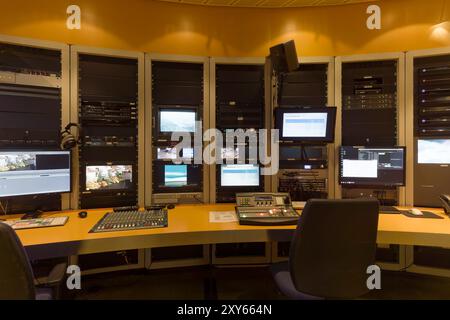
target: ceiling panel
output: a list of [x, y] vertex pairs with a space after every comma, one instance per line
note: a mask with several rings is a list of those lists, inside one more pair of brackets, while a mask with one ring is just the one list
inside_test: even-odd
[[174, 2], [179, 3], [192, 4], [203, 5], [222, 6], [245, 7], [264, 7], [268, 8], [285, 7], [295, 7], [316, 6], [339, 5], [355, 3], [368, 2], [373, 2], [373, 0], [157, 0], [159, 1]]

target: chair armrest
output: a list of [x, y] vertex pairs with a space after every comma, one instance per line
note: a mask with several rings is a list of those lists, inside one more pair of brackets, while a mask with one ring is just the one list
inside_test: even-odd
[[53, 268], [48, 276], [44, 278], [40, 279], [36, 286], [41, 286], [48, 287], [55, 286], [59, 284], [60, 284], [66, 274], [67, 267], [67, 263], [60, 263]]

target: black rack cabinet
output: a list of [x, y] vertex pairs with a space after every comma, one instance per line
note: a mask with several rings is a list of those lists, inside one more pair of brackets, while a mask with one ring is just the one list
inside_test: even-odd
[[[62, 71], [62, 55], [61, 50], [30, 47], [23, 45], [17, 45], [0, 43], [0, 149], [58, 150], [60, 139], [62, 111], [61, 85]], [[45, 210], [61, 210], [61, 197], [53, 195], [41, 195], [39, 196], [25, 196], [3, 199], [7, 205], [7, 213], [24, 212], [38, 209]]]
[[[328, 154], [326, 145], [313, 145], [303, 146], [298, 143], [285, 142], [281, 141], [279, 147], [280, 171], [278, 174], [278, 192], [289, 192], [293, 201], [306, 201], [312, 198], [328, 198], [328, 176], [327, 172], [328, 164]], [[300, 64], [300, 70], [283, 75], [280, 75], [278, 79], [278, 94], [277, 99], [279, 107], [291, 107], [296, 108], [301, 107], [316, 108], [314, 107], [322, 108], [327, 106], [328, 102], [328, 63], [313, 63], [311, 64]]]
[[[265, 96], [264, 65], [230, 64], [216, 64], [216, 128], [225, 134], [227, 130], [235, 130], [239, 129], [248, 130], [257, 130], [265, 127]], [[216, 202], [235, 202], [235, 193], [242, 192], [259, 192], [264, 190], [264, 177], [260, 175], [259, 186], [222, 186], [221, 179], [221, 166], [219, 163], [216, 167]], [[250, 163], [250, 157], [247, 138], [245, 143], [239, 145], [236, 138], [232, 143], [234, 147], [239, 149], [239, 153], [244, 154], [245, 163]], [[224, 135], [224, 145], [226, 140]], [[237, 163], [236, 159], [233, 163]], [[218, 152], [221, 153], [220, 148]]]
[[397, 60], [388, 60], [386, 61], [356, 62], [347, 62], [342, 64], [342, 145], [348, 145], [379, 146], [395, 146], [397, 142]]
[[[79, 157], [80, 191], [79, 204], [81, 208], [92, 208], [137, 205], [138, 183], [138, 107], [138, 59], [108, 57], [89, 54], [79, 54], [79, 76], [78, 109], [79, 123], [82, 129], [82, 143], [79, 147]], [[126, 181], [96, 188], [89, 188], [86, 183], [86, 168], [92, 166], [115, 166], [117, 165], [125, 165], [132, 169]]]
[[[190, 164], [186, 164], [186, 183], [178, 186], [166, 183], [166, 166], [174, 165], [172, 159], [158, 159], [158, 149], [167, 149], [175, 147], [179, 141], [171, 141], [172, 132], [164, 132], [161, 128], [161, 112], [186, 112], [195, 113], [195, 121], [203, 121], [204, 99], [204, 68], [203, 63], [185, 62], [152, 61], [152, 99], [153, 133], [152, 137], [153, 153], [152, 169], [153, 177], [152, 194], [160, 194], [158, 201], [167, 202], [167, 196], [174, 195], [169, 202], [176, 201], [186, 201], [203, 202], [198, 193], [203, 192], [203, 165], [199, 164], [193, 164], [193, 158]], [[177, 195], [187, 193], [191, 195], [182, 200]], [[194, 148], [194, 131], [191, 135], [192, 144], [190, 148]]]
[[439, 198], [439, 194], [448, 194], [450, 191], [450, 168], [447, 163], [431, 163], [419, 162], [418, 148], [419, 140], [445, 140], [450, 139], [450, 55], [444, 55], [440, 56], [414, 58], [414, 130], [415, 134], [414, 153], [414, 204], [418, 206], [423, 206], [440, 207], [441, 205]]

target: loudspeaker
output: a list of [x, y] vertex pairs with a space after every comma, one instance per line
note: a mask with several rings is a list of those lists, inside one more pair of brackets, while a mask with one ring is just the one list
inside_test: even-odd
[[280, 44], [270, 48], [270, 56], [273, 67], [276, 73], [286, 73], [295, 71], [299, 69], [298, 57], [297, 54], [294, 39], [285, 43]]
[[[69, 150], [73, 148], [79, 143], [81, 143], [81, 127], [77, 124], [73, 123], [69, 123], [65, 128], [63, 132], [61, 132], [61, 143], [60, 145], [62, 150]], [[78, 137], [76, 137], [72, 134], [70, 130], [73, 127], [77, 127], [78, 131]]]

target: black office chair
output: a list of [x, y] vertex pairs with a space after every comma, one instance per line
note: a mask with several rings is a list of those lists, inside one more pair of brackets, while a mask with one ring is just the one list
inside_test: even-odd
[[307, 202], [300, 219], [291, 244], [289, 262], [281, 263], [272, 265], [272, 272], [276, 283], [281, 293], [292, 299], [346, 299], [359, 297], [370, 291], [367, 287], [367, 280], [370, 275], [366, 273], [368, 266], [375, 264], [376, 242], [378, 222], [378, 201], [361, 199], [351, 200], [335, 200], [315, 199]]
[[0, 265], [0, 300], [22, 300], [26, 299], [49, 300], [54, 298], [58, 298], [59, 292], [59, 286], [66, 273], [67, 263], [61, 263], [54, 267], [47, 278], [43, 279], [38, 283], [34, 280], [33, 273], [31, 266], [24, 248], [14, 230], [8, 225], [0, 222], [0, 250], [1, 254]]

